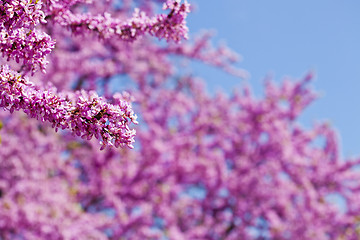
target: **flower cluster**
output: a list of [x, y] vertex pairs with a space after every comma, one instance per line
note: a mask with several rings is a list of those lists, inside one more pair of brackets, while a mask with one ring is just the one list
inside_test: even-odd
[[6, 27], [9, 31], [18, 28], [30, 28], [34, 27], [40, 23], [46, 23], [45, 19], [45, 15], [41, 8], [43, 4], [41, 0], [3, 0], [0, 6], [0, 21], [4, 27]]
[[49, 35], [41, 31], [35, 30], [30, 30], [23, 28], [16, 29], [10, 32], [9, 32], [4, 28], [0, 27], [0, 47], [3, 57], [6, 56], [8, 60], [13, 59], [17, 62], [22, 61], [24, 65], [23, 71], [32, 71], [33, 74], [38, 68], [45, 73], [45, 69], [48, 62], [46, 59], [46, 55], [47, 55], [51, 52], [55, 45], [55, 42], [51, 39]]
[[128, 145], [131, 149], [134, 141], [135, 130], [131, 130], [129, 127], [130, 122], [136, 123], [136, 117], [128, 102], [118, 100], [116, 105], [109, 104], [100, 97], [94, 92], [88, 94], [84, 91], [72, 93], [57, 93], [56, 90], [47, 90], [41, 91], [37, 89], [28, 79], [9, 69], [8, 65], [0, 66], [0, 106], [13, 112], [15, 110], [22, 110], [31, 117], [52, 123], [54, 128], [69, 129], [77, 135], [90, 140], [93, 136], [98, 139], [101, 139], [103, 146], [110, 145], [117, 147]]
[[24, 65], [23, 70], [35, 72], [38, 67], [44, 72], [47, 64], [45, 57], [51, 52], [54, 47], [55, 43], [48, 34], [33, 28], [40, 23], [46, 23], [44, 12], [41, 10], [42, 6], [42, 1], [35, 1], [17, 0], [15, 1], [4, 1], [0, 7], [0, 47], [3, 57], [6, 56], [8, 60], [13, 59], [19, 62], [21, 59]]
[[55, 22], [56, 22], [65, 27], [69, 27], [74, 33], [87, 33], [89, 30], [97, 34], [99, 38], [106, 39], [114, 37], [127, 41], [133, 41], [146, 33], [161, 38], [178, 42], [183, 38], [187, 39], [187, 34], [188, 30], [185, 19], [190, 10], [189, 5], [187, 2], [180, 4], [180, 1], [176, 0], [168, 0], [164, 5], [164, 10], [169, 9], [170, 13], [166, 15], [164, 13], [151, 18], [147, 16], [145, 12], [136, 9], [132, 18], [123, 21], [120, 19], [112, 18], [110, 13], [104, 13], [103, 15], [93, 16], [89, 14], [75, 14], [70, 11], [72, 10], [60, 8], [61, 6], [50, 8], [53, 10], [49, 14], [54, 15]]

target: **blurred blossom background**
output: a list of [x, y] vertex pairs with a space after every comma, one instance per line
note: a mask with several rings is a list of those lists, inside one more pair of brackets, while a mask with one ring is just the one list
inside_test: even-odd
[[278, 82], [287, 77], [298, 80], [310, 71], [315, 72], [315, 77], [311, 84], [319, 95], [318, 99], [302, 114], [299, 120], [302, 125], [309, 127], [320, 121], [327, 121], [338, 131], [338, 135], [341, 142], [341, 152], [344, 157], [350, 157], [359, 155], [360, 139], [360, 47], [360, 1], [351, 0], [347, 1], [322, 0], [314, 1], [309, 0], [297, 1], [275, 0], [271, 1], [263, 0], [254, 1], [250, 0], [232, 0], [222, 1], [190, 0], [195, 9], [189, 16], [188, 23], [192, 37], [203, 30], [212, 29], [214, 34], [213, 45], [225, 44], [240, 55], [243, 60], [237, 65], [250, 73], [249, 79], [243, 80], [212, 67], [199, 63], [194, 63], [192, 67], [194, 74], [200, 76], [206, 80], [209, 90], [212, 94], [221, 89], [228, 92], [246, 83], [250, 85], [257, 96], [261, 97], [265, 79], [270, 77]]
[[[228, 55], [209, 50], [203, 57], [206, 41], [199, 41], [193, 46], [174, 47], [170, 45], [158, 46], [159, 40], [151, 38], [144, 38], [129, 45], [121, 42], [110, 34], [142, 32], [143, 19], [135, 17], [141, 26], [130, 24], [120, 32], [109, 31], [101, 26], [118, 22], [105, 16], [97, 18], [101, 23], [89, 24], [93, 17], [74, 15], [70, 11], [62, 17], [63, 11], [56, 11], [68, 5], [68, 1], [54, 1], [48, 7], [60, 6], [51, 11], [48, 28], [61, 40], [51, 55], [53, 66], [39, 81], [41, 85], [50, 79], [66, 92], [70, 88], [101, 88], [108, 100], [121, 107], [120, 99], [130, 100], [130, 95], [117, 95], [113, 98], [106, 90], [129, 89], [136, 99], [135, 110], [139, 115], [139, 125], [134, 150], [109, 148], [101, 153], [98, 141], [79, 140], [66, 130], [58, 134], [35, 119], [23, 118], [21, 114], [0, 111], [1, 136], [0, 160], [0, 239], [92, 239], [312, 239], [359, 239], [360, 227], [360, 158], [343, 163], [338, 160], [360, 156], [360, 109], [360, 65], [359, 1], [270, 1], [233, 0], [221, 1], [189, 0], [194, 9], [187, 20], [192, 38], [209, 29], [213, 29], [212, 45], [222, 44], [239, 53], [242, 59], [236, 66], [250, 73], [245, 79], [190, 59], [196, 59], [228, 67]], [[133, 117], [131, 112], [124, 113], [86, 94], [62, 95], [58, 98], [50, 91], [41, 93], [15, 72], [3, 67], [0, 71], [3, 85], [2, 105], [12, 109], [20, 105], [31, 115], [54, 122], [58, 126], [70, 118], [73, 132], [83, 134], [84, 138], [103, 133], [103, 138], [110, 140], [120, 132], [116, 127], [127, 122], [119, 117]], [[279, 83], [287, 78], [304, 81], [293, 84], [287, 82], [280, 89], [268, 84], [266, 100], [257, 101], [245, 93], [228, 99], [226, 95], [212, 98], [203, 93], [203, 86], [197, 83], [197, 75], [206, 81], [210, 94], [222, 91], [229, 93], [248, 84], [258, 98], [262, 97], [265, 79], [272, 79]], [[181, 25], [176, 24], [188, 7], [167, 1], [174, 9], [149, 29], [165, 33], [183, 33]], [[67, 34], [53, 27], [59, 21], [76, 29], [91, 29], [99, 36], [108, 32], [110, 37], [98, 43], [86, 35], [69, 40]], [[293, 119], [312, 97], [312, 91], [303, 86], [309, 71], [315, 75], [310, 87], [318, 92], [318, 99], [297, 119], [309, 132], [293, 124]], [[6, 34], [6, 50], [21, 55], [25, 60], [23, 37], [31, 39], [33, 31], [25, 32], [19, 37], [15, 37], [16, 46]], [[3, 11], [9, 29], [15, 26], [13, 19], [23, 23], [22, 12], [31, 20], [33, 16], [22, 10], [14, 15], [9, 9]], [[108, 9], [108, 1], [95, 1], [90, 10]], [[341, 145], [341, 157], [338, 157], [337, 144], [332, 129], [337, 129]], [[43, 2], [19, 1], [36, 9]], [[128, 12], [125, 7], [114, 12], [115, 16], [122, 16]], [[330, 127], [326, 124], [313, 125], [324, 121], [330, 123]], [[171, 71], [174, 66], [178, 72]]]

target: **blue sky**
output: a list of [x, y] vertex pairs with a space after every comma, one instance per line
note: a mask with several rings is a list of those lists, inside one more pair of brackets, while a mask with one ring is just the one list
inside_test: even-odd
[[[311, 86], [320, 94], [320, 98], [311, 105], [304, 113], [300, 119], [301, 124], [308, 126], [320, 121], [327, 121], [337, 130], [341, 143], [342, 154], [347, 157], [360, 156], [360, 7], [360, 1], [310, 0], [295, 1], [281, 0], [232, 0], [220, 1], [198, 0], [189, 0], [189, 2], [197, 6], [197, 10], [189, 15], [188, 24], [192, 35], [204, 29], [216, 30], [213, 43], [224, 42], [244, 58], [239, 66], [249, 71], [251, 75], [249, 82], [257, 95], [261, 95], [264, 78], [270, 74], [277, 82], [287, 75], [295, 79], [299, 79], [311, 70], [316, 73], [316, 77]], [[237, 78], [217, 70], [196, 63], [194, 72], [205, 79], [211, 92], [219, 88], [229, 91], [236, 86], [240, 86], [242, 81]]]

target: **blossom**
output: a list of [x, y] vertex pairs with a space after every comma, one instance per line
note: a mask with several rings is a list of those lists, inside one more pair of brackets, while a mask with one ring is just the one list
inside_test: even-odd
[[54, 128], [69, 129], [77, 135], [90, 140], [93, 136], [98, 139], [101, 139], [103, 146], [109, 145], [113, 145], [117, 147], [128, 145], [131, 149], [134, 141], [135, 130], [131, 130], [129, 127], [130, 122], [137, 123], [135, 115], [129, 103], [119, 100], [116, 105], [109, 104], [94, 92], [87, 93], [83, 91], [72, 93], [57, 93], [55, 89], [43, 90], [38, 90], [28, 79], [13, 71], [6, 65], [0, 67], [0, 106], [12, 112], [21, 109], [31, 117], [52, 123]]

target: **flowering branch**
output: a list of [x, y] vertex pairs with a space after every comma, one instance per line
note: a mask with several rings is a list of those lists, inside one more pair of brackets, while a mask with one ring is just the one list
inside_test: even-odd
[[51, 38], [50, 36], [43, 32], [36, 30], [29, 30], [25, 28], [20, 28], [10, 32], [0, 26], [0, 47], [3, 57], [6, 56], [7, 60], [14, 59], [19, 63], [20, 59], [23, 59], [24, 69], [33, 73], [36, 71], [36, 67], [40, 68], [42, 72], [45, 72], [45, 69], [48, 62], [46, 59], [46, 55], [50, 53], [55, 46], [55, 42]]
[[126, 145], [133, 149], [132, 143], [134, 142], [135, 130], [128, 129], [131, 122], [137, 124], [136, 117], [129, 103], [116, 98], [117, 104], [113, 105], [106, 102], [94, 92], [87, 93], [84, 91], [71, 93], [58, 93], [54, 90], [41, 91], [36, 89], [34, 84], [24, 77], [12, 70], [6, 65], [0, 67], [0, 106], [11, 112], [22, 109], [28, 116], [52, 123], [55, 128], [69, 129], [77, 135], [90, 140], [93, 136], [102, 142], [102, 149], [108, 145], [113, 145], [117, 147]]
[[74, 14], [68, 9], [63, 9], [59, 8], [61, 5], [51, 8], [50, 14], [55, 16], [55, 21], [61, 25], [70, 28], [74, 33], [79, 34], [87, 30], [90, 30], [98, 34], [101, 39], [107, 39], [115, 36], [126, 41], [133, 41], [146, 33], [148, 33], [161, 39], [163, 38], [169, 41], [172, 40], [176, 42], [180, 41], [182, 38], [187, 39], [188, 27], [187, 29], [185, 19], [190, 9], [189, 5], [186, 1], [182, 4], [177, 0], [169, 0], [163, 6], [163, 10], [170, 9], [170, 13], [166, 15], [162, 14], [156, 16], [152, 18], [148, 17], [145, 13], [136, 8], [133, 17], [124, 22], [118, 19], [113, 19], [109, 13], [105, 13], [104, 15], [92, 16], [88, 14]]

